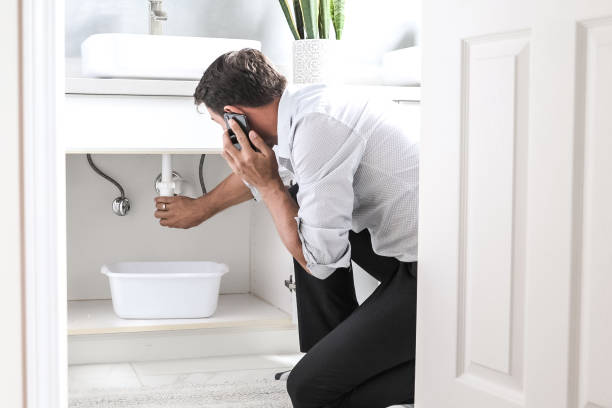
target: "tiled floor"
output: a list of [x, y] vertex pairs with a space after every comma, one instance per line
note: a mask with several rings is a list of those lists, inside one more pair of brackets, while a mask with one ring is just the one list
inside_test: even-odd
[[196, 359], [110, 364], [74, 365], [69, 367], [69, 388], [72, 392], [90, 389], [119, 388], [125, 387], [130, 388], [142, 386], [156, 386], [174, 384], [182, 382], [193, 383], [212, 383], [229, 378], [245, 377], [260, 378], [264, 377], [273, 378], [274, 373], [290, 369], [300, 360], [301, 354], [269, 355], [219, 357]]
[[210, 384], [223, 382], [227, 380], [234, 380], [240, 377], [259, 378], [273, 378], [274, 374], [292, 368], [300, 359], [303, 354], [292, 354], [288, 355], [261, 355], [218, 357], [195, 359], [109, 364], [75, 365], [69, 367], [69, 391], [76, 392], [94, 389], [148, 387], [183, 383], [204, 384]]

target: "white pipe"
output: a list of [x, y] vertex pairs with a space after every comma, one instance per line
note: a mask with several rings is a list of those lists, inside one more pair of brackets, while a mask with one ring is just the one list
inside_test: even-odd
[[167, 183], [172, 181], [172, 158], [170, 154], [163, 154], [162, 157], [162, 182], [163, 182]]
[[159, 183], [160, 196], [174, 196], [174, 187], [172, 172], [172, 158], [170, 154], [162, 154], [162, 174], [161, 183]]

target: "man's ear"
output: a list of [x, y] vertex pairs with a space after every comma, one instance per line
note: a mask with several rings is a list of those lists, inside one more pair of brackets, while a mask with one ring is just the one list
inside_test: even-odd
[[233, 105], [228, 105], [224, 106], [224, 112], [229, 113], [245, 114], [245, 113], [240, 107]]

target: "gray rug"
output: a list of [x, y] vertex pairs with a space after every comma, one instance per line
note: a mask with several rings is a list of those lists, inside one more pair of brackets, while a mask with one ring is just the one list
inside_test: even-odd
[[70, 408], [207, 408], [291, 408], [292, 406], [286, 390], [286, 382], [267, 379], [254, 379], [247, 381], [240, 381], [217, 384], [198, 384], [184, 383], [154, 387], [91, 390], [76, 392], [71, 392], [69, 404]]

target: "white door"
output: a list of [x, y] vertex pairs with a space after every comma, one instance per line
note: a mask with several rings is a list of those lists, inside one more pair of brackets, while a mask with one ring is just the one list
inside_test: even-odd
[[417, 366], [416, 408], [612, 408], [612, 0], [424, 0], [423, 5], [423, 69]]

